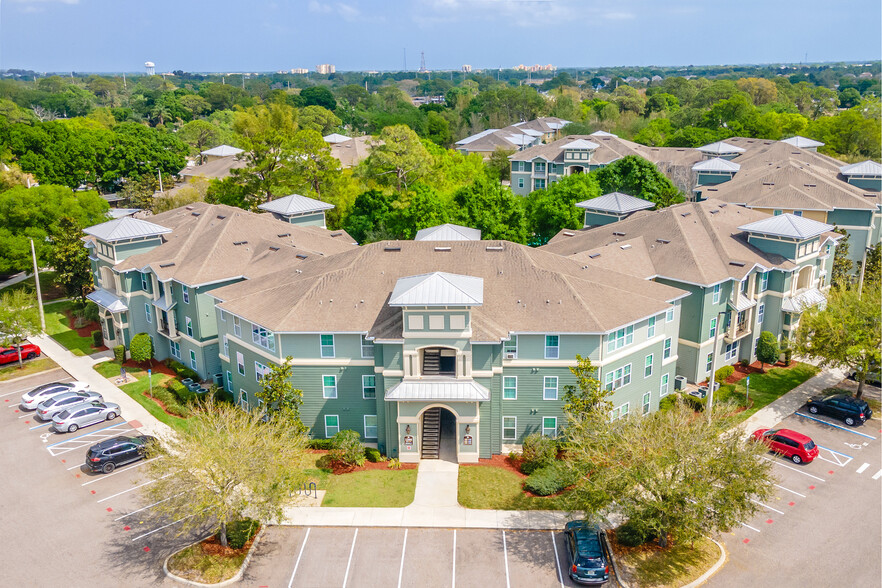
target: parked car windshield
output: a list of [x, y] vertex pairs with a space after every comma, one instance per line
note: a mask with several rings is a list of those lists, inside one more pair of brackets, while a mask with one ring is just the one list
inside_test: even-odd
[[64, 410], [58, 414], [58, 417], [62, 419], [68, 418], [70, 416], [70, 412], [68, 410]]

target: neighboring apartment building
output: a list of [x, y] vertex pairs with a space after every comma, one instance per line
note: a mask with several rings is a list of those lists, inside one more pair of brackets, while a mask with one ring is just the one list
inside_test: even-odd
[[687, 291], [690, 295], [681, 301], [677, 373], [694, 382], [702, 382], [710, 373], [714, 337], [720, 329], [715, 365], [722, 366], [742, 360], [755, 361], [758, 337], [762, 331], [770, 331], [780, 340], [789, 338], [805, 308], [823, 303], [830, 281], [835, 243], [841, 236], [831, 232], [831, 225], [791, 214], [775, 216], [714, 200], [707, 200], [697, 203], [684, 203], [656, 211], [638, 211], [621, 221], [578, 231], [563, 230], [542, 249], [569, 257], [590, 270], [597, 268], [613, 269]]
[[542, 117], [534, 120], [516, 123], [501, 129], [489, 129], [465, 138], [456, 142], [455, 149], [462, 154], [479, 153], [487, 160], [496, 150], [520, 151], [555, 139], [562, 128], [571, 122], [555, 117]]
[[122, 344], [128, 347], [134, 334], [146, 332], [153, 338], [156, 359], [174, 358], [194, 369], [206, 381], [221, 374], [214, 300], [209, 294], [214, 289], [288, 266], [294, 266], [309, 258], [336, 253], [354, 248], [353, 239], [343, 231], [330, 232], [317, 226], [294, 225], [274, 219], [270, 214], [255, 214], [230, 206], [196, 203], [150, 217], [150, 221], [124, 217], [85, 229], [96, 290], [88, 296], [99, 306], [105, 346], [111, 347]]

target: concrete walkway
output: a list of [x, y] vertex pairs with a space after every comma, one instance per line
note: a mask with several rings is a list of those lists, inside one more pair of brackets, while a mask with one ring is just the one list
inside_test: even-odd
[[25, 272], [21, 272], [15, 275], [8, 279], [4, 281], [0, 282], [0, 289], [22, 282], [33, 276], [33, 274], [29, 274]]

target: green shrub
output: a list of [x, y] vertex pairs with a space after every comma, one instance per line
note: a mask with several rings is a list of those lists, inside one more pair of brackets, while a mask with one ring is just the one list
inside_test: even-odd
[[522, 451], [522, 456], [521, 471], [525, 474], [530, 475], [536, 470], [555, 461], [557, 457], [558, 449], [556, 441], [539, 433], [533, 433], [525, 438]]
[[623, 546], [631, 547], [635, 547], [645, 544], [649, 539], [648, 534], [631, 521], [628, 521], [617, 528], [615, 532], [616, 541]]
[[331, 458], [336, 462], [348, 466], [360, 466], [364, 464], [365, 460], [365, 448], [363, 444], [360, 440], [360, 434], [352, 430], [342, 430], [333, 436], [333, 446], [330, 453]]
[[749, 365], [749, 360], [745, 359], [743, 359], [739, 361], [739, 362], [741, 366], [746, 367]]
[[682, 397], [684, 403], [695, 411], [698, 412], [703, 412], [705, 408], [707, 402], [707, 398], [699, 398], [685, 393]]
[[214, 385], [210, 386], [210, 393], [216, 401], [220, 402], [233, 403], [235, 400], [233, 394], [222, 387]]
[[365, 447], [365, 456], [368, 462], [377, 463], [384, 461], [384, 459], [380, 451], [376, 448], [370, 447]]
[[792, 353], [793, 353], [791, 348], [786, 348], [784, 351], [784, 365], [788, 367], [791, 363], [792, 359]]
[[308, 441], [307, 446], [309, 449], [320, 450], [329, 450], [333, 449], [334, 443], [334, 439], [312, 439]]
[[669, 410], [675, 406], [677, 402], [678, 396], [677, 394], [669, 394], [661, 399], [659, 403], [659, 410]]
[[576, 475], [566, 463], [561, 461], [556, 461], [548, 465], [534, 471], [527, 479], [524, 483], [524, 488], [533, 493], [542, 496], [547, 496], [561, 491], [576, 482]]
[[118, 345], [113, 348], [114, 357], [116, 362], [120, 364], [124, 363], [125, 357], [126, 349], [124, 345]]
[[227, 540], [229, 547], [236, 549], [240, 549], [258, 532], [260, 525], [258, 521], [248, 518], [243, 519], [227, 523], [226, 534]]
[[165, 362], [167, 366], [173, 370], [178, 377], [184, 379], [189, 378], [195, 381], [199, 380], [198, 373], [180, 362], [170, 358]]
[[170, 379], [166, 385], [166, 386], [176, 397], [181, 404], [186, 404], [192, 401], [196, 398], [196, 393], [192, 391], [178, 380], [174, 379]]
[[723, 383], [730, 377], [734, 374], [735, 370], [734, 366], [729, 365], [725, 365], [716, 370], [715, 374], [715, 378], [716, 382]]
[[96, 330], [91, 332], [92, 342], [92, 347], [101, 347], [103, 344], [103, 338], [102, 331]]
[[[161, 402], [164, 407], [166, 412], [184, 418], [190, 417], [190, 413], [189, 409], [181, 404], [176, 396], [167, 388], [163, 386], [154, 386], [150, 395], [157, 400]], [[148, 390], [145, 394], [149, 394]]]
[[98, 306], [94, 303], [88, 302], [83, 306], [75, 305], [71, 310], [71, 314], [74, 318], [80, 320], [74, 322], [79, 322], [83, 325], [93, 322], [98, 322], [100, 319]]
[[135, 335], [132, 339], [130, 346], [130, 354], [132, 359], [137, 362], [145, 362], [152, 359], [154, 355], [153, 343], [151, 337], [146, 332], [142, 332]]

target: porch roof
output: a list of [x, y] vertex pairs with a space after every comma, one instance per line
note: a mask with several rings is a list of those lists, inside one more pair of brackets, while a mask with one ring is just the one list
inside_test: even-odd
[[826, 299], [825, 295], [817, 288], [812, 288], [791, 297], [785, 297], [782, 302], [782, 310], [785, 312], [796, 313], [800, 313], [813, 306], [824, 303]]
[[109, 312], [114, 313], [123, 312], [128, 310], [127, 305], [117, 296], [103, 289], [98, 289], [86, 295], [88, 299], [94, 302], [100, 307], [105, 309]]
[[462, 380], [446, 377], [429, 377], [418, 380], [405, 380], [386, 391], [385, 400], [390, 401], [490, 401], [490, 391], [485, 387], [472, 380]]

